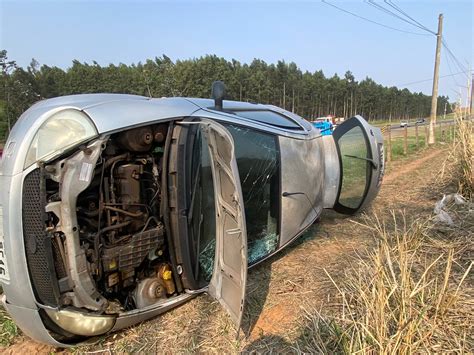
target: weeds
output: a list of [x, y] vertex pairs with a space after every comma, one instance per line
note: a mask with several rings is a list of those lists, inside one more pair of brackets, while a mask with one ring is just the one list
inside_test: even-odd
[[[19, 335], [20, 332], [16, 325], [5, 310], [0, 306], [0, 347], [7, 347], [13, 342], [15, 337]], [[0, 295], [4, 292], [0, 285]]]
[[444, 240], [440, 239], [436, 229], [431, 222], [416, 220], [410, 224], [403, 218], [397, 219], [394, 213], [393, 218], [394, 228], [390, 232], [385, 223], [380, 222], [376, 216], [367, 225], [377, 240], [377, 246], [359, 259], [357, 264], [346, 271], [343, 281], [335, 281], [329, 273], [326, 274], [337, 289], [340, 305], [332, 314], [322, 314], [313, 310], [309, 312], [297, 348], [304, 352], [317, 352], [399, 354], [426, 352], [468, 352], [474, 350], [474, 306], [472, 302], [472, 283], [467, 280], [473, 265], [472, 255], [461, 253], [459, 249], [465, 247], [466, 242], [472, 243], [473, 233], [460, 244], [457, 235], [452, 234]]
[[5, 347], [11, 345], [15, 337], [19, 335], [19, 330], [16, 325], [3, 308], [0, 308], [0, 346]]

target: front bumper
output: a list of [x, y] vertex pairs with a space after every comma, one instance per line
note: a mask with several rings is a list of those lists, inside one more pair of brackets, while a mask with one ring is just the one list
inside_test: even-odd
[[1, 296], [0, 301], [15, 322], [26, 335], [38, 341], [61, 347], [68, 346], [59, 342], [53, 338], [45, 326], [41, 317], [32, 286], [26, 258], [25, 245], [23, 236], [22, 213], [22, 200], [23, 186], [24, 178], [34, 169], [29, 169], [25, 172], [13, 175], [0, 175], [0, 201], [3, 211], [4, 251], [9, 273], [9, 279], [2, 279], [1, 284], [4, 294]]
[[3, 306], [7, 311], [15, 322], [27, 336], [37, 341], [59, 347], [66, 347], [71, 346], [59, 342], [51, 336], [49, 331], [45, 327], [42, 319], [37, 308], [36, 309], [26, 308], [8, 303], [4, 294], [0, 300]]
[[[150, 306], [145, 309], [131, 311], [115, 316], [95, 317], [90, 314], [75, 311], [63, 310], [58, 310], [56, 306], [48, 304], [47, 299], [48, 283], [40, 276], [48, 274], [47, 270], [38, 267], [45, 259], [36, 255], [41, 249], [38, 244], [30, 245], [28, 241], [31, 237], [38, 238], [36, 231], [25, 231], [23, 218], [25, 213], [35, 214], [34, 208], [29, 208], [29, 212], [25, 210], [24, 201], [24, 195], [28, 188], [25, 184], [26, 178], [38, 168], [34, 166], [21, 173], [14, 175], [0, 175], [0, 203], [3, 209], [4, 250], [9, 272], [9, 278], [0, 280], [4, 293], [0, 300], [7, 311], [15, 322], [26, 335], [37, 341], [59, 347], [69, 347], [76, 344], [64, 343], [56, 339], [45, 322], [45, 317], [67, 332], [88, 337], [115, 331], [128, 327], [156, 316], [169, 310], [187, 301], [196, 295], [190, 294], [183, 294], [160, 304]], [[31, 265], [31, 251], [37, 258], [36, 265]], [[30, 269], [35, 267], [34, 272]]]

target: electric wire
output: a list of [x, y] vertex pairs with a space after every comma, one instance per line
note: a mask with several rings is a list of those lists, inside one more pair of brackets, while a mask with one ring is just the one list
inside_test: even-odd
[[[385, 3], [414, 22], [418, 25], [417, 27], [421, 28], [435, 35], [437, 35], [437, 33], [431, 30], [416, 20], [408, 14], [391, 0], [384, 0]], [[468, 70], [454, 54], [450, 48], [448, 47], [446, 39], [443, 36], [442, 40], [442, 44], [455, 63], [462, 72], [467, 76], [467, 74]], [[371, 1], [375, 1], [373, 0], [369, 0], [369, 2]]]
[[365, 0], [366, 3], [379, 10], [388, 14], [405, 22], [411, 25], [421, 29], [428, 32], [433, 33], [425, 27], [411, 21], [397, 14], [390, 10], [391, 9], [386, 8], [380, 4], [376, 3], [375, 0]]
[[[384, 0], [384, 3], [400, 14], [396, 13], [378, 3], [374, 0], [364, 0], [367, 4], [389, 15], [399, 19], [409, 24], [429, 33], [430, 34], [419, 33], [395, 28], [359, 15], [335, 5], [325, 0], [320, 0], [324, 3], [346, 13], [361, 19], [395, 31], [418, 35], [433, 35], [438, 36], [438, 34], [419, 22], [391, 0]], [[442, 38], [442, 45], [445, 49], [445, 55], [450, 73], [449, 75], [439, 76], [439, 78], [452, 77], [457, 86], [459, 86], [455, 78], [456, 75], [464, 74], [469, 79], [470, 72], [467, 69], [456, 56], [449, 47], [445, 38]], [[422, 80], [399, 85], [397, 86], [406, 86], [434, 80], [432, 79], [425, 79], [427, 80]], [[461, 70], [454, 74], [451, 66], [450, 61]]]
[[417, 35], [424, 36], [428, 36], [428, 34], [409, 31], [404, 30], [392, 27], [372, 20], [354, 13], [344, 9], [329, 2], [325, 0], [321, 0], [324, 4], [328, 5], [348, 14], [349, 14], [358, 18], [369, 22], [386, 28], [400, 32]]
[[431, 30], [419, 22], [409, 15], [404, 11], [397, 5], [392, 1], [390, 0], [384, 0], [385, 3], [403, 15], [418, 25], [418, 27], [434, 35], [437, 35], [437, 33]]
[[[451, 74], [453, 73], [453, 70], [451, 64], [451, 59], [448, 55], [446, 51], [443, 52], [448, 68], [448, 69]], [[455, 75], [451, 75], [452, 79], [453, 80], [455, 85], [458, 87], [459, 85], [455, 77]]]
[[[433, 81], [433, 78], [429, 78], [431, 79], [425, 79], [417, 81], [406, 83], [402, 84], [394, 85], [396, 87], [403, 86], [407, 86], [425, 82]], [[464, 74], [466, 73], [463, 71], [455, 73], [452, 73], [452, 70], [450, 74], [439, 76], [439, 78], [453, 77], [457, 75]]]
[[442, 42], [443, 47], [446, 49], [446, 50], [448, 54], [453, 60], [453, 61], [456, 65], [461, 71], [465, 72], [466, 77], [469, 78], [469, 77], [467, 74], [468, 70], [467, 69], [454, 54], [447, 44], [447, 42], [443, 37]]
[[448, 47], [447, 42], [443, 37], [442, 41], [442, 45], [444, 46], [448, 53], [453, 59], [460, 69], [465, 70], [467, 70], [466, 69], [462, 63], [460, 61], [454, 54], [450, 48]]

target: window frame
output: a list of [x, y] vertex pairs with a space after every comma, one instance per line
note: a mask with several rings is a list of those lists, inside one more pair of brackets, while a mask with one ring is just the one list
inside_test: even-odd
[[[300, 123], [288, 116], [283, 113], [275, 111], [270, 108], [229, 108], [225, 110], [229, 113], [234, 114], [240, 118], [241, 118], [262, 124], [268, 125], [279, 129], [283, 129], [293, 131], [307, 131]], [[296, 127], [290, 127], [276, 124], [259, 120], [244, 116], [238, 114], [242, 112], [269, 112], [282, 117], [282, 118], [287, 120], [293, 123]]]
[[[228, 126], [234, 126], [246, 129], [257, 132], [263, 135], [271, 136], [275, 143], [275, 148], [277, 153], [276, 157], [278, 162], [278, 168], [277, 172], [278, 176], [278, 183], [277, 190], [278, 193], [276, 197], [278, 205], [277, 208], [278, 209], [277, 216], [278, 219], [276, 224], [277, 226], [277, 235], [278, 237], [276, 243], [277, 246], [274, 251], [256, 260], [248, 265], [250, 267], [258, 264], [269, 257], [275, 254], [281, 247], [281, 235], [282, 213], [282, 205], [281, 201], [282, 193], [282, 174], [281, 153], [280, 140], [278, 139], [279, 135], [277, 134], [243, 124], [236, 123], [223, 120], [216, 119], [216, 121], [220, 123], [228, 130]], [[244, 212], [247, 207], [244, 202]], [[248, 241], [248, 230], [247, 232], [247, 243]], [[237, 164], [238, 168], [238, 159], [236, 157]], [[239, 173], [240, 175], [240, 168]]]
[[[339, 132], [334, 131], [333, 135], [337, 151], [340, 170], [339, 184], [335, 203], [333, 208], [338, 212], [345, 214], [353, 214], [359, 210], [366, 200], [372, 181], [373, 168], [370, 162], [373, 161], [372, 146], [365, 127], [357, 120], [352, 120], [340, 126]], [[339, 141], [344, 135], [355, 127], [360, 127], [364, 138], [364, 142], [366, 145], [367, 154], [366, 169], [366, 182], [363, 195], [359, 204], [356, 208], [347, 207], [339, 202], [340, 195], [341, 195], [344, 171], [343, 167], [342, 156], [339, 144]]]

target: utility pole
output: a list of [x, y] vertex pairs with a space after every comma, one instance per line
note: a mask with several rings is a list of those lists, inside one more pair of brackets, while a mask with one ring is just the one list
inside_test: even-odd
[[435, 129], [437, 109], [438, 86], [439, 74], [439, 69], [441, 53], [442, 37], [443, 14], [439, 15], [438, 23], [437, 42], [435, 60], [434, 73], [432, 95], [431, 108], [430, 121], [429, 140], [429, 144], [435, 144]]

